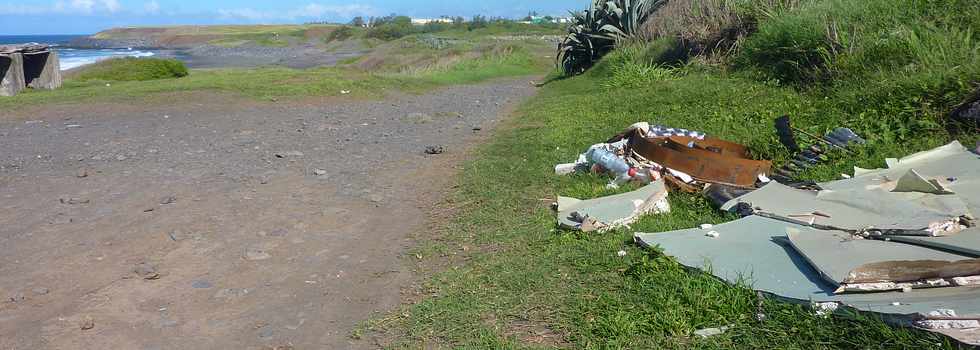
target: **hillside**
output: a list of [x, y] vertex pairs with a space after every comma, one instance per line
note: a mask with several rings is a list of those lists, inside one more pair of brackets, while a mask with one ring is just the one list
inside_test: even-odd
[[286, 46], [307, 41], [311, 39], [325, 38], [339, 26], [333, 25], [228, 25], [224, 26], [192, 26], [115, 28], [103, 31], [89, 37], [76, 40], [72, 45], [79, 47], [108, 48], [114, 47], [185, 49], [208, 44], [240, 45], [252, 43], [259, 45], [274, 46]]

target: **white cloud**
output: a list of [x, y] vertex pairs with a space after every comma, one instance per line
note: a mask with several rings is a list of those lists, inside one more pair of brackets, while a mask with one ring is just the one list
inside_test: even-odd
[[118, 0], [101, 0], [102, 5], [104, 6], [106, 10], [112, 13], [118, 12], [121, 8], [121, 6]]
[[144, 10], [146, 13], [153, 14], [157, 14], [160, 12], [161, 8], [159, 4], [156, 0], [151, 0], [153, 1], [146, 2], [144, 5]]
[[371, 6], [360, 4], [336, 5], [325, 5], [317, 3], [311, 3], [304, 6], [290, 10], [284, 11], [261, 11], [250, 8], [226, 9], [218, 10], [219, 15], [225, 19], [241, 19], [253, 21], [272, 20], [293, 20], [303, 18], [315, 19], [329, 17], [350, 18], [356, 16], [366, 16], [374, 14], [378, 12]]
[[88, 15], [96, 13], [115, 13], [121, 11], [122, 7], [118, 0], [70, 0], [68, 1], [60, 0], [55, 2], [47, 4], [27, 5], [18, 4], [0, 3], [0, 15], [31, 15], [54, 14], [81, 14]]
[[95, 0], [71, 0], [69, 5], [70, 9], [84, 12], [85, 13], [91, 13], [95, 5]]

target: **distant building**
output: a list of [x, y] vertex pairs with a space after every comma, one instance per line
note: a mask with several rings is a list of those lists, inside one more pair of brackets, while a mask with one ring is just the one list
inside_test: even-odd
[[454, 21], [450, 18], [412, 18], [411, 22], [414, 25], [423, 25], [431, 23], [443, 23], [452, 24]]

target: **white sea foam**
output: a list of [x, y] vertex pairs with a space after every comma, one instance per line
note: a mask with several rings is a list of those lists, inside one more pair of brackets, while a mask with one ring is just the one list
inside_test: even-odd
[[60, 65], [61, 70], [68, 70], [95, 63], [99, 61], [112, 58], [127, 57], [150, 57], [155, 55], [155, 53], [146, 51], [134, 50], [115, 50], [111, 49], [93, 50], [73, 49], [75, 50], [61, 50]]

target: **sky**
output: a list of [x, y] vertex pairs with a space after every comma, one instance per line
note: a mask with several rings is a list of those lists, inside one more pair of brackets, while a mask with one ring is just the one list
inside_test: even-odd
[[65, 34], [91, 34], [114, 27], [192, 24], [267, 24], [300, 23], [315, 21], [346, 22], [356, 16], [381, 16], [394, 13], [416, 17], [436, 17], [444, 15], [469, 17], [475, 15], [515, 18], [526, 16], [532, 10], [544, 15], [566, 15], [568, 11], [587, 7], [590, 0], [345, 0], [136, 0], [0, 0], [0, 35]]

